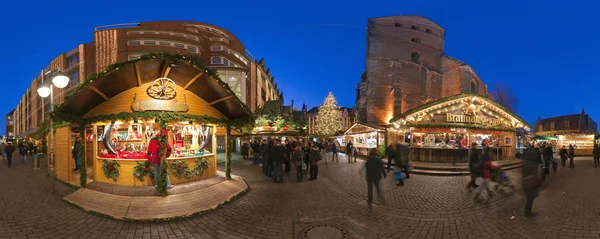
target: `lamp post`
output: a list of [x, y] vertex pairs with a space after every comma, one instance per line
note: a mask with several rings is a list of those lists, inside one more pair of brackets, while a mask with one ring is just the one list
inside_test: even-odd
[[[51, 107], [50, 112], [54, 111], [53, 92], [53, 86], [59, 88], [65, 88], [69, 82], [69, 78], [60, 71], [50, 71], [44, 74], [47, 75], [52, 75], [52, 83], [45, 81], [37, 90], [39, 96], [43, 98], [50, 96], [50, 103]], [[54, 136], [53, 121], [50, 116], [50, 127], [49, 131], [50, 135], [50, 171], [52, 182], [52, 193], [55, 193], [55, 184], [54, 145]]]

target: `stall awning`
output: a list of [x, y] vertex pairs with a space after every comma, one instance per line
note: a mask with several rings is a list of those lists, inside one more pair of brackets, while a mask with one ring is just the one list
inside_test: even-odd
[[536, 136], [532, 139], [543, 140], [557, 140], [557, 138], [553, 136], [543, 136], [540, 135]]
[[356, 123], [345, 132], [344, 131], [344, 135], [353, 134], [365, 133], [377, 131], [382, 132], [386, 131], [385, 130], [385, 128], [381, 126], [364, 124], [360, 123]]

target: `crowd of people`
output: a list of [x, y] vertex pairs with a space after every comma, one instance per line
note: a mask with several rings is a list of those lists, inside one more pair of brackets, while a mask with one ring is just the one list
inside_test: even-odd
[[15, 153], [21, 154], [22, 164], [26, 165], [28, 156], [31, 156], [37, 154], [37, 146], [31, 142], [19, 142], [15, 148], [12, 142], [5, 142], [0, 144], [0, 153], [3, 160], [8, 168], [11, 168], [12, 164], [12, 160]]

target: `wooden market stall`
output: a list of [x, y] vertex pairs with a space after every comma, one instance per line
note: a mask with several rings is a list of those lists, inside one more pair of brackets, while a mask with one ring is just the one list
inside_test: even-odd
[[[156, 135], [165, 135], [164, 139], [172, 148], [168, 162], [168, 176], [173, 184], [177, 184], [207, 178], [216, 174], [217, 133], [222, 133], [228, 136], [233, 120], [246, 118], [249, 114], [248, 110], [225, 83], [219, 79], [217, 74], [204, 66], [199, 58], [170, 53], [152, 53], [132, 61], [111, 65], [99, 74], [90, 76], [69, 95], [65, 96], [65, 103], [58, 106], [52, 116], [57, 120], [74, 123], [81, 127], [79, 135], [85, 135], [85, 152], [93, 169], [91, 179], [95, 181], [113, 184], [132, 186], [146, 186], [155, 184], [147, 159], [148, 143]], [[72, 126], [56, 129], [56, 166], [57, 178], [71, 182], [73, 165], [70, 152], [75, 134], [70, 130]]]
[[345, 140], [346, 144], [352, 141], [354, 148], [357, 149], [360, 154], [364, 155], [368, 155], [368, 150], [372, 149], [385, 144], [385, 128], [380, 126], [357, 123], [344, 132]]
[[518, 129], [527, 129], [531, 128], [525, 121], [489, 98], [474, 94], [461, 94], [430, 102], [414, 109], [405, 112], [390, 120], [390, 126], [387, 133], [388, 140], [409, 142], [411, 146], [411, 160], [434, 162], [466, 162], [469, 148], [472, 143], [476, 143], [480, 147], [492, 147], [492, 157], [498, 159], [513, 159], [516, 155], [516, 133]]

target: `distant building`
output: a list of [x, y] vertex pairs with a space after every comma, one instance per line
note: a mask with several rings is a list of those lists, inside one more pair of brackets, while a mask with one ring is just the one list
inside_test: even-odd
[[475, 72], [468, 64], [446, 55], [444, 51], [445, 30], [434, 22], [420, 16], [408, 15], [410, 16], [396, 16], [373, 18], [368, 20], [366, 63], [366, 70], [361, 76], [361, 81], [357, 88], [357, 110], [360, 122], [374, 125], [387, 126], [390, 119], [407, 111], [431, 101], [463, 93], [474, 93], [484, 96], [490, 96], [487, 87]]
[[598, 131], [597, 123], [582, 109], [580, 114], [569, 115], [543, 119], [539, 118], [535, 125], [534, 130], [537, 139], [553, 141], [558, 149], [564, 146], [574, 145], [576, 149], [576, 154], [581, 155], [591, 155], [592, 153], [594, 140], [597, 139]]
[[124, 62], [136, 59], [145, 54], [155, 52], [166, 52], [192, 55], [202, 58], [205, 65], [218, 72], [221, 80], [225, 82], [242, 102], [253, 112], [267, 101], [278, 100], [281, 94], [269, 69], [266, 65], [264, 59], [255, 59], [238, 38], [225, 29], [204, 23], [185, 21], [157, 21], [131, 24], [121, 24], [98, 27], [93, 31], [93, 42], [81, 44], [70, 50], [59, 55], [46, 66], [31, 69], [31, 75], [35, 75], [31, 83], [24, 93], [14, 112], [14, 137], [20, 138], [25, 137], [34, 132], [39, 128], [50, 110], [50, 102], [49, 98], [44, 99], [38, 96], [37, 90], [42, 83], [48, 80], [44, 73], [57, 69], [68, 75], [70, 79], [69, 85], [63, 89], [54, 89], [54, 104], [62, 103], [65, 94], [71, 91], [89, 75], [103, 71], [105, 67], [117, 62]]
[[14, 108], [12, 111], [7, 114], [6, 115], [5, 121], [6, 131], [6, 141], [10, 141], [14, 140], [15, 136], [14, 127], [14, 110], [15, 112]]
[[[340, 110], [341, 110], [342, 128], [343, 128], [342, 132], [344, 132], [351, 127], [357, 122], [357, 116], [356, 109], [354, 108], [341, 107]], [[314, 107], [307, 112], [308, 122], [308, 135], [316, 134], [317, 118], [319, 110], [319, 107]]]

